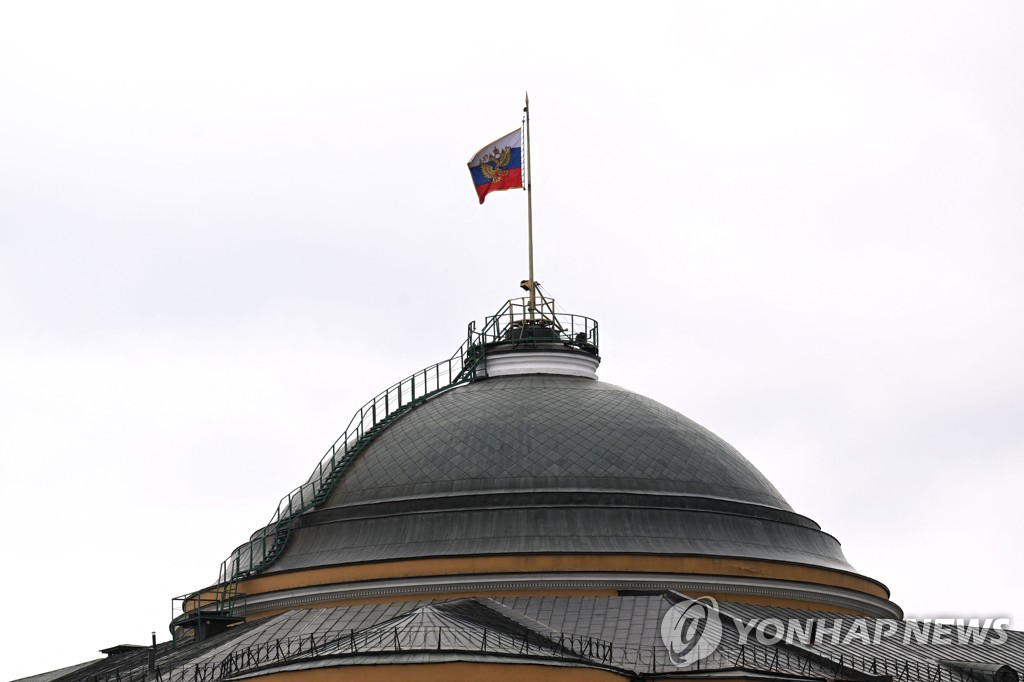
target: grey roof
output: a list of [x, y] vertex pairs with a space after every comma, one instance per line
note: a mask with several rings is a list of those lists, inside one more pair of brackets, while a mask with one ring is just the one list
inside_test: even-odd
[[791, 510], [779, 492], [751, 463], [720, 437], [658, 402], [616, 386], [584, 378], [552, 375], [526, 375], [479, 381], [444, 394], [418, 407], [385, 431], [348, 471], [328, 501], [327, 506], [458, 493], [557, 489], [658, 492], [721, 498]]
[[536, 507], [404, 513], [399, 509], [385, 516], [318, 523], [315, 515], [296, 528], [285, 552], [271, 571], [360, 562], [443, 556], [536, 553], [608, 553], [722, 556], [783, 561], [852, 571], [833, 538], [819, 531], [774, 521], [710, 512], [687, 510], [629, 508], [622, 506], [555, 508]]
[[444, 393], [419, 406], [392, 424], [355, 460], [322, 508], [300, 517], [282, 557], [269, 569], [274, 572], [318, 566], [419, 557], [517, 553], [619, 553], [722, 556], [768, 559], [852, 571], [837, 542], [812, 521], [793, 512], [774, 486], [732, 446], [700, 425], [657, 402], [617, 386], [583, 378], [552, 375], [525, 375], [482, 380]]
[[[157, 646], [158, 679], [164, 682], [235, 679], [249, 675], [329, 666], [480, 660], [605, 668], [620, 672], [627, 678], [645, 679], [692, 674], [701, 677], [715, 672], [746, 671], [755, 675], [785, 679], [882, 680], [916, 682], [1013, 682], [1024, 667], [1024, 633], [1008, 631], [997, 645], [949, 641], [921, 644], [903, 635], [913, 625], [900, 621], [883, 621], [896, 629], [890, 640], [870, 641], [848, 636], [857, 623], [865, 623], [870, 631], [878, 621], [822, 612], [722, 603], [722, 640], [716, 651], [698, 665], [680, 669], [673, 665], [661, 639], [661, 621], [672, 604], [686, 597], [673, 593], [610, 596], [533, 597], [378, 603], [286, 612], [257, 622], [243, 624], [202, 642]], [[753, 635], [743, 642], [738, 625], [765, 618], [814, 620], [839, 626], [841, 644], [831, 644], [826, 636], [806, 645], [756, 643]], [[65, 670], [63, 675], [46, 678], [51, 682], [112, 682], [143, 678], [147, 658], [146, 651]]]

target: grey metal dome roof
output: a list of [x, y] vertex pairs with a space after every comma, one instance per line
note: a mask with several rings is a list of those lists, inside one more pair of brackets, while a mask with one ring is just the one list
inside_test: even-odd
[[851, 571], [837, 542], [812, 521], [795, 513], [771, 483], [733, 447], [706, 429], [665, 406], [622, 388], [590, 379], [553, 375], [521, 375], [480, 380], [448, 391], [411, 410], [383, 431], [350, 467], [322, 507], [300, 516], [285, 551], [269, 572], [362, 562], [424, 557], [522, 553], [628, 553], [740, 557], [781, 561]]
[[619, 387], [588, 379], [554, 375], [524, 375], [484, 380], [443, 394], [408, 414], [383, 433], [346, 474], [328, 500], [327, 507], [363, 502], [500, 491], [565, 490], [648, 492], [720, 498], [792, 510], [771, 483], [733, 447], [695, 422], [655, 401]]

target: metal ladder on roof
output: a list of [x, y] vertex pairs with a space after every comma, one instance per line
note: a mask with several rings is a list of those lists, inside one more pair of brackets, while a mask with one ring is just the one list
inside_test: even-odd
[[[595, 322], [587, 318], [557, 312], [553, 300], [541, 296], [540, 305], [530, 308], [526, 298], [510, 300], [477, 331], [475, 322], [469, 322], [466, 339], [451, 357], [421, 370], [388, 388], [363, 405], [351, 419], [345, 430], [322, 457], [308, 480], [282, 498], [268, 524], [254, 532], [248, 541], [237, 547], [221, 565], [217, 584], [205, 590], [173, 599], [172, 633], [176, 622], [185, 622], [195, 610], [218, 614], [225, 618], [233, 618], [241, 597], [238, 587], [240, 581], [267, 568], [284, 552], [296, 518], [326, 502], [337, 483], [361, 452], [388, 426], [407, 412], [438, 394], [476, 379], [478, 367], [485, 363], [488, 347], [496, 343], [526, 342], [523, 333], [527, 326], [541, 324], [551, 327], [555, 338], [572, 345], [580, 345], [579, 329], [583, 328], [588, 348], [597, 349], [597, 327]], [[582, 327], [575, 320], [585, 320]]]

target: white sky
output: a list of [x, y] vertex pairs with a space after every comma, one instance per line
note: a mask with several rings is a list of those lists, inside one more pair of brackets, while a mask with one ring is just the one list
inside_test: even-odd
[[1024, 628], [1020, 502], [1024, 440], [1024, 5], [1017, 2], [614, 3], [438, 4], [88, 3], [10, 2], [0, 5], [0, 489], [5, 506], [1, 680], [86, 660], [107, 646], [166, 638], [172, 597], [212, 582], [222, 559], [271, 515], [278, 498], [304, 479], [357, 407], [382, 388], [454, 351], [468, 322], [496, 311], [525, 275], [525, 195], [507, 191], [478, 206], [465, 163], [473, 151], [519, 124], [523, 90], [532, 96], [537, 277], [564, 307], [602, 323], [602, 379], [656, 398], [719, 433], [755, 463], [797, 508], [839, 539], [855, 568], [886, 583], [909, 616], [1008, 615]]

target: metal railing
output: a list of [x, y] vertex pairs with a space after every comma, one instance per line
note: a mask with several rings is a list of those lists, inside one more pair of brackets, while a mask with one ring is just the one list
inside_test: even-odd
[[499, 312], [487, 318], [480, 335], [480, 343], [489, 344], [501, 342], [528, 343], [554, 342], [577, 347], [596, 354], [599, 346], [598, 326], [596, 321], [587, 317], [558, 311], [552, 298], [539, 297], [535, 308], [531, 311], [528, 298], [513, 299], [507, 302]]
[[531, 632], [517, 633], [473, 627], [380, 625], [360, 631], [331, 631], [258, 643], [229, 651], [213, 662], [158, 666], [148, 672], [143, 653], [133, 656], [133, 661], [116, 670], [73, 678], [78, 682], [216, 682], [274, 666], [308, 661], [341, 660], [348, 656], [398, 653], [423, 654], [442, 652], [484, 653], [500, 657], [557, 660], [614, 669], [631, 676], [672, 672], [684, 673], [747, 670], [832, 680], [884, 680], [888, 682], [979, 682], [970, 671], [960, 670], [940, 662], [865, 656], [860, 654], [829, 654], [769, 645], [751, 644], [719, 648], [688, 666], [676, 667], [664, 647], [621, 647], [597, 638], [563, 633], [546, 636]]
[[226, 583], [221, 583], [207, 590], [177, 597], [172, 600], [171, 632], [176, 643], [185, 639], [190, 631], [193, 639], [201, 639], [199, 630], [203, 618], [212, 615], [227, 622], [239, 622], [244, 620], [247, 595], [238, 593], [236, 581], [230, 581]]
[[533, 633], [512, 633], [496, 630], [439, 626], [401, 626], [392, 628], [385, 626], [360, 631], [328, 632], [262, 642], [233, 650], [217, 661], [176, 665], [158, 665], [149, 675], [141, 663], [103, 674], [81, 677], [75, 682], [142, 682], [146, 680], [161, 682], [216, 682], [242, 674], [282, 664], [343, 658], [347, 656], [369, 654], [449, 652], [484, 653], [500, 656], [563, 660], [631, 669], [658, 670], [659, 664], [655, 650], [614, 647], [611, 643], [592, 637], [564, 634], [546, 637]]
[[[235, 594], [234, 583], [267, 567], [281, 554], [288, 540], [294, 518], [323, 503], [337, 482], [356, 457], [382, 429], [407, 410], [437, 394], [474, 379], [477, 366], [484, 361], [488, 348], [500, 343], [524, 343], [557, 342], [596, 354], [598, 349], [598, 325], [593, 319], [558, 311], [553, 299], [540, 296], [534, 309], [530, 310], [528, 298], [511, 299], [494, 315], [488, 317], [478, 332], [474, 322], [468, 324], [466, 339], [451, 357], [417, 372], [386, 389], [362, 406], [353, 416], [341, 435], [322, 456], [309, 479], [282, 498], [267, 524], [253, 533], [249, 540], [236, 548], [220, 567], [217, 585], [205, 591], [226, 596]], [[172, 613], [172, 620], [183, 616], [193, 601], [190, 594], [174, 599], [181, 611]], [[206, 609], [218, 609], [217, 605], [204, 602], [200, 605]]]
[[335, 483], [357, 455], [381, 428], [407, 409], [439, 392], [473, 379], [472, 370], [479, 360], [468, 355], [469, 342], [462, 344], [452, 357], [424, 369], [386, 389], [364, 405], [354, 414], [344, 431], [320, 459], [309, 479], [282, 498], [267, 525], [253, 533], [249, 541], [239, 546], [221, 566], [218, 581], [222, 583], [259, 571], [276, 559], [288, 537], [290, 521], [324, 501]]

